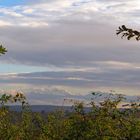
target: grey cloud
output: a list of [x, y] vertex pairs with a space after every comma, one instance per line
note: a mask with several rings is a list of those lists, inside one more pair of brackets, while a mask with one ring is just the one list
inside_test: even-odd
[[17, 83], [35, 85], [39, 85], [37, 86], [44, 85], [49, 85], [54, 86], [52, 85], [59, 86], [64, 86], [77, 87], [77, 88], [81, 87], [85, 87], [92, 88], [93, 85], [96, 85], [96, 87], [133, 87], [135, 88], [139, 86], [140, 84], [140, 80], [139, 82], [140, 76], [139, 78], [140, 72], [138, 68], [130, 69], [131, 68], [122, 69], [108, 68], [104, 68], [104, 72], [103, 70], [98, 72], [98, 71], [77, 71], [70, 72], [66, 71], [48, 72], [42, 72], [30, 73], [11, 75], [1, 76], [1, 83]]
[[93, 61], [107, 61], [111, 60], [115, 61], [138, 62], [140, 58], [139, 53], [140, 50], [136, 42], [130, 43], [115, 36], [115, 31], [116, 27], [109, 26], [105, 24], [92, 23], [88, 22], [85, 23], [61, 21], [58, 25], [53, 25], [49, 27], [31, 28], [19, 27], [12, 27], [14, 28], [9, 27], [1, 28], [0, 33], [1, 40], [4, 45], [8, 49], [8, 53], [4, 56], [1, 57], [1, 61], [6, 61], [12, 63], [19, 63], [23, 64], [47, 66], [48, 64], [58, 66], [58, 67], [63, 66], [76, 66], [89, 65], [89, 62]]

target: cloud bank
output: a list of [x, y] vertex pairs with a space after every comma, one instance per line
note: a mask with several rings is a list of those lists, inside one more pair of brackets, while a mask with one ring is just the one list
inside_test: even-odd
[[122, 40], [114, 34], [119, 25], [125, 24], [130, 27], [140, 29], [138, 26], [140, 21], [139, 14], [140, 8], [140, 4], [139, 0], [127, 1], [117, 0], [119, 1], [111, 0], [46, 0], [31, 0], [29, 1], [25, 0], [21, 3], [17, 4], [16, 3], [11, 6], [5, 5], [0, 6], [0, 35], [1, 43], [8, 49], [8, 53], [0, 58], [1, 65], [6, 63], [18, 65], [22, 65], [48, 68], [51, 68], [51, 70], [40, 72], [37, 71], [33, 73], [29, 72], [25, 73], [18, 73], [15, 69], [12, 74], [1, 74], [0, 85], [14, 85], [15, 88], [26, 85], [32, 86], [32, 88], [35, 86], [59, 86], [71, 89], [76, 88], [82, 89], [86, 88], [90, 89], [94, 88], [101, 89], [126, 89], [126, 95], [129, 90], [139, 90], [140, 80], [139, 74], [140, 62], [140, 47], [139, 42]]

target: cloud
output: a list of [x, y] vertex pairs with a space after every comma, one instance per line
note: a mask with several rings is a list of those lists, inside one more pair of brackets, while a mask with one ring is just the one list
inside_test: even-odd
[[[12, 90], [14, 89], [6, 90], [0, 90], [0, 94], [4, 94], [5, 93], [15, 95], [18, 93], [16, 92], [20, 92], [24, 94], [27, 100], [30, 105], [49, 105], [64, 106], [72, 105], [76, 102], [84, 102], [85, 105], [89, 105], [90, 102], [93, 101], [98, 104], [99, 102], [103, 101], [108, 98], [113, 99], [118, 97], [118, 95], [117, 93], [112, 91], [106, 92], [101, 92], [97, 91], [95, 92], [99, 94], [95, 96], [94, 96], [90, 93], [85, 95], [77, 94], [79, 95], [74, 95], [70, 92], [66, 90], [54, 87], [46, 87], [38, 88], [36, 87], [28, 88], [27, 87], [23, 90]], [[133, 95], [125, 95], [125, 99], [123, 100], [122, 104], [126, 103], [139, 102], [139, 96]]]
[[[36, 27], [33, 25], [37, 24], [41, 26], [49, 25], [51, 26], [52, 24], [62, 20], [74, 20], [78, 21], [97, 20], [99, 23], [101, 18], [103, 20], [100, 22], [108, 23], [116, 25], [116, 22], [126, 22], [138, 24], [136, 17], [139, 18], [136, 15], [139, 8], [140, 2], [137, 0], [133, 1], [117, 1], [111, 0], [113, 1], [87, 0], [62, 0], [56, 1], [58, 0], [44, 1], [38, 0], [36, 1], [24, 1], [24, 4], [19, 5], [10, 7], [0, 7], [1, 19], [7, 21], [8, 21], [14, 26], [24, 26], [25, 24], [29, 26], [30, 27]], [[32, 24], [30, 23], [34, 22], [34, 24]]]
[[71, 70], [68, 68], [62, 69], [58, 71], [38, 72], [29, 73], [13, 74], [5, 74], [0, 76], [1, 80], [0, 83], [15, 84], [26, 84], [39, 87], [42, 86], [61, 86], [65, 87], [67, 86], [73, 88], [73, 87], [80, 88], [86, 88], [91, 89], [95, 87], [97, 88], [104, 87], [112, 89], [114, 89], [114, 87], [119, 88], [135, 88], [139, 89], [139, 78], [140, 80], [139, 74], [140, 64], [137, 64], [133, 65], [130, 63], [115, 62], [105, 61], [107, 62], [103, 62], [99, 63], [97, 62], [93, 63], [94, 67], [87, 67], [81, 68], [71, 69]]
[[17, 63], [33, 65], [39, 65], [44, 66], [53, 65], [59, 67], [69, 66], [73, 66], [90, 65], [92, 61], [110, 61], [139, 62], [139, 47], [136, 46], [140, 45], [136, 42], [128, 42], [119, 38], [115, 37], [115, 27], [109, 26], [105, 24], [99, 24], [95, 22], [94, 23], [90, 22], [85, 23], [79, 22], [61, 21], [58, 25], [54, 25], [50, 27], [40, 27], [36, 28], [20, 27], [7, 27], [1, 28], [0, 33], [1, 39], [3, 44], [7, 47], [8, 51], [6, 55], [1, 57], [1, 61], [5, 61], [11, 63]]
[[138, 13], [140, 4], [138, 0], [131, 1], [111, 0], [110, 1], [104, 0], [54, 0], [45, 1], [45, 0], [32, 1], [25, 1], [25, 4], [9, 7], [6, 6], [0, 7], [0, 14], [1, 18], [0, 23], [0, 36], [2, 44], [8, 49], [8, 53], [4, 56], [1, 56], [0, 61], [2, 63], [22, 64], [30, 66], [35, 66], [52, 67], [52, 72], [32, 73], [5, 75], [1, 75], [1, 79], [0, 83], [17, 85], [19, 84], [23, 85], [27, 84], [36, 86], [47, 85], [63, 86], [91, 88], [93, 87], [106, 87], [115, 88], [113, 87], [139, 88], [139, 72], [140, 62], [139, 64], [140, 57], [139, 53], [140, 51], [139, 42], [122, 40], [115, 35], [115, 31], [119, 25], [124, 24], [138, 26], [139, 20]]

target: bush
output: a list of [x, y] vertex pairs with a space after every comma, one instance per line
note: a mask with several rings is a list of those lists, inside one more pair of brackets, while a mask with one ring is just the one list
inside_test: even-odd
[[[68, 116], [64, 110], [58, 110], [50, 113], [46, 115], [46, 114], [37, 113], [30, 111], [30, 107], [26, 101], [26, 99], [23, 94], [17, 92], [17, 95], [13, 96], [5, 94], [1, 96], [0, 101], [1, 105], [0, 110], [0, 139], [3, 140], [62, 140], [140, 140], [140, 133], [139, 103], [134, 103], [130, 104], [130, 108], [120, 109], [118, 106], [122, 100], [121, 95], [114, 99], [110, 98], [106, 99], [97, 106], [94, 101], [90, 101], [90, 107], [87, 112], [84, 106], [84, 103], [76, 103], [73, 105], [74, 111], [69, 113]], [[19, 112], [14, 112], [9, 110], [5, 104], [8, 102], [20, 102], [22, 106], [22, 111], [18, 113]]]

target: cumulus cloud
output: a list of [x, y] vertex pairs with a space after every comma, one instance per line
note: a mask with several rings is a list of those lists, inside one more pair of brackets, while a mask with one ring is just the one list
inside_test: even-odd
[[69, 20], [74, 21], [72, 20], [84, 21], [88, 21], [97, 20], [99, 23], [101, 18], [102, 19], [101, 23], [102, 22], [113, 24], [117, 24], [115, 23], [118, 22], [138, 23], [138, 18], [137, 14], [139, 9], [140, 2], [138, 0], [130, 1], [113, 1], [115, 0], [110, 1], [90, 0], [60, 0], [42, 1], [36, 0], [38, 1], [25, 1], [24, 4], [10, 7], [1, 7], [0, 9], [1, 19], [8, 21], [14, 26], [24, 26], [37, 27], [33, 25], [35, 25], [42, 26], [51, 25], [58, 22], [60, 20]]

